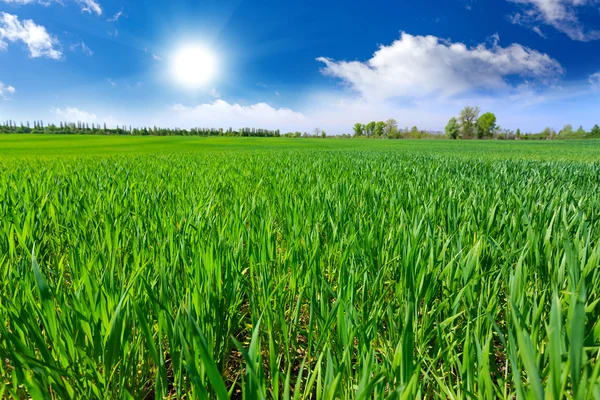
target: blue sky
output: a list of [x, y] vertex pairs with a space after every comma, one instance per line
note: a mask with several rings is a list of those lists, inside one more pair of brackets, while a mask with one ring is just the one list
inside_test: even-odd
[[[566, 123], [589, 128], [600, 120], [600, 0], [502, 0], [344, 1], [238, 1], [24, 0], [0, 0], [0, 120], [79, 121], [125, 125], [240, 127], [249, 126], [290, 130], [310, 130], [318, 126], [332, 133], [350, 132], [353, 123], [395, 118], [401, 127], [416, 125], [425, 129], [443, 129], [447, 120], [465, 105], [479, 105], [483, 110], [497, 113], [500, 126], [537, 132], [548, 126], [559, 129]], [[208, 49], [216, 65], [216, 73], [202, 85], [184, 87], [173, 74], [179, 50], [191, 45]], [[206, 74], [202, 67], [190, 73]]]

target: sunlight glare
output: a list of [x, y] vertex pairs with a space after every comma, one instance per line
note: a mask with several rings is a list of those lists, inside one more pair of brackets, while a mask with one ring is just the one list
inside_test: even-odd
[[171, 60], [171, 71], [173, 79], [184, 87], [191, 89], [200, 88], [209, 83], [214, 77], [216, 70], [216, 58], [214, 54], [206, 48], [199, 45], [186, 45], [179, 48], [174, 54]]

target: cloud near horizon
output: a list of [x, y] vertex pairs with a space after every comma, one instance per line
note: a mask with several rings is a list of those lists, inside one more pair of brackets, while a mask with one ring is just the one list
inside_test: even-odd
[[62, 121], [69, 123], [83, 122], [86, 123], [96, 123], [100, 122], [95, 114], [84, 111], [79, 109], [75, 107], [67, 107], [63, 109], [57, 108], [53, 110], [55, 115]]
[[181, 128], [202, 127], [219, 127], [236, 129], [246, 127], [269, 129], [291, 130], [298, 126], [304, 126], [310, 121], [305, 115], [287, 108], [275, 108], [264, 102], [258, 103], [248, 106], [228, 102], [219, 99], [209, 103], [201, 104], [194, 107], [187, 107], [181, 104], [177, 104], [171, 107], [172, 115], [166, 117], [179, 124]]
[[61, 122], [70, 123], [79, 123], [77, 122], [92, 124], [102, 124], [106, 123], [108, 127], [114, 128], [115, 127], [124, 125], [124, 123], [110, 115], [100, 116], [94, 113], [83, 110], [76, 107], [68, 106], [64, 108], [53, 108], [50, 120], [56, 124]]

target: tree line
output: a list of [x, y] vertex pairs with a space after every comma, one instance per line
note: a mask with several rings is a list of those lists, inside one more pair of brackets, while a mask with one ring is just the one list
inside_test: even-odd
[[497, 116], [491, 112], [482, 113], [479, 107], [468, 106], [463, 108], [457, 117], [450, 118], [443, 132], [436, 132], [420, 130], [415, 125], [411, 128], [399, 129], [396, 120], [392, 119], [385, 121], [373, 121], [366, 124], [356, 123], [353, 128], [353, 136], [357, 138], [398, 139], [428, 139], [432, 138], [463, 139], [487, 139], [510, 140], [539, 140], [600, 138], [600, 128], [597, 124], [589, 131], [584, 130], [581, 126], [575, 131], [571, 125], [565, 125], [563, 129], [557, 132], [551, 128], [546, 128], [540, 133], [522, 133], [520, 129], [515, 130], [504, 129], [497, 124]]
[[416, 127], [400, 129], [395, 119], [389, 119], [385, 121], [372, 121], [366, 124], [358, 123], [354, 125], [352, 134], [329, 135], [319, 128], [315, 128], [312, 133], [296, 131], [282, 134], [279, 129], [274, 130], [251, 128], [228, 129], [218, 128], [193, 128], [189, 129], [152, 127], [134, 128], [130, 126], [119, 126], [115, 128], [108, 128], [106, 124], [77, 122], [73, 123], [61, 122], [57, 125], [53, 124], [46, 124], [42, 121], [27, 122], [18, 124], [14, 121], [8, 120], [0, 124], [0, 134], [81, 134], [104, 135], [161, 136], [201, 136], [260, 137], [317, 138], [350, 138], [403, 139], [478, 139], [523, 140], [580, 139], [600, 138], [600, 126], [596, 125], [588, 132], [582, 126], [575, 130], [572, 125], [566, 124], [559, 132], [549, 127], [538, 133], [522, 133], [519, 128], [515, 131], [501, 128], [497, 123], [496, 115], [490, 111], [482, 114], [479, 107], [468, 106], [463, 108], [457, 117], [450, 118], [443, 132], [430, 131], [422, 130]]
[[359, 138], [363, 137], [368, 138], [399, 139], [414, 139], [431, 138], [440, 137], [435, 132], [431, 132], [420, 130], [415, 126], [409, 129], [410, 128], [399, 129], [397, 121], [394, 119], [388, 119], [386, 122], [380, 121], [379, 122], [373, 121], [366, 124], [356, 123], [353, 127], [354, 135], [352, 136]]
[[28, 122], [18, 124], [11, 120], [9, 120], [0, 125], [0, 133], [15, 134], [69, 134], [114, 135], [153, 136], [226, 136], [249, 137], [281, 137], [280, 130], [274, 130], [251, 128], [239, 128], [237, 131], [232, 128], [225, 129], [221, 128], [217, 129], [213, 128], [196, 128], [188, 129], [152, 127], [135, 128], [124, 126], [113, 128], [108, 128], [106, 124], [92, 124], [80, 122], [76, 123], [72, 123], [60, 122], [59, 125], [51, 124], [44, 124], [43, 121], [34, 121], [32, 125]]
[[522, 133], [520, 129], [513, 131], [509, 129], [502, 129], [497, 123], [497, 119], [494, 113], [488, 112], [481, 114], [480, 108], [467, 106], [460, 113], [458, 117], [452, 117], [448, 122], [445, 129], [445, 136], [449, 139], [479, 139], [534, 140], [571, 139], [600, 138], [600, 126], [596, 125], [588, 132], [581, 126], [576, 130], [569, 124], [565, 125], [563, 129], [558, 132], [549, 127], [538, 133]]

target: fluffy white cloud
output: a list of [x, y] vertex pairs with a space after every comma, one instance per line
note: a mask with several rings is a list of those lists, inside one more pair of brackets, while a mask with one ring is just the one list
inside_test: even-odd
[[521, 12], [514, 13], [510, 18], [513, 23], [529, 27], [542, 36], [544, 36], [539, 25], [549, 25], [562, 32], [574, 40], [581, 41], [587, 41], [600, 39], [600, 31], [593, 29], [587, 29], [579, 19], [578, 15], [586, 11], [586, 9], [597, 8], [600, 3], [598, 0], [507, 0], [513, 3], [519, 4], [522, 8]]
[[593, 90], [600, 90], [600, 72], [597, 72], [589, 76], [589, 82]]
[[211, 103], [201, 104], [194, 107], [187, 107], [180, 104], [172, 106], [172, 115], [166, 117], [170, 124], [178, 124], [181, 128], [200, 127], [232, 127], [236, 129], [242, 127], [251, 127], [269, 129], [299, 129], [296, 127], [308, 125], [309, 119], [302, 114], [286, 108], [275, 108], [265, 103], [259, 103], [248, 106], [244, 106], [237, 104], [231, 104], [222, 100], [216, 100]]
[[100, 116], [95, 113], [90, 112], [74, 107], [69, 106], [64, 108], [51, 108], [52, 114], [48, 120], [54, 120], [56, 124], [62, 122], [71, 123], [75, 123], [79, 122], [91, 124], [106, 124], [107, 126], [112, 128], [123, 125], [119, 120], [110, 115], [104, 115]]
[[46, 57], [54, 59], [60, 59], [62, 55], [57, 39], [52, 36], [47, 32], [45, 27], [36, 24], [31, 20], [20, 21], [17, 16], [3, 12], [0, 15], [0, 49], [6, 49], [9, 42], [22, 42], [27, 45], [31, 58]]
[[[99, 3], [95, 0], [75, 0], [83, 12], [94, 13], [98, 15], [102, 15], [102, 9]], [[23, 5], [37, 3], [48, 7], [51, 3], [56, 3], [63, 4], [63, 0], [0, 0], [0, 1], [8, 4]]]
[[378, 100], [399, 97], [422, 97], [430, 95], [450, 96], [478, 89], [506, 89], [511, 88], [505, 78], [512, 76], [541, 80], [554, 79], [563, 72], [561, 65], [549, 56], [518, 44], [513, 44], [507, 47], [499, 47], [497, 35], [490, 46], [483, 44], [470, 48], [461, 43], [454, 43], [432, 36], [415, 36], [402, 32], [400, 39], [387, 46], [382, 45], [374, 54], [372, 58], [365, 62], [353, 61], [337, 61], [322, 57], [316, 60], [325, 63], [322, 73], [341, 79], [365, 98]]
[[0, 81], [0, 98], [7, 99], [9, 98], [9, 95], [13, 94], [16, 92], [15, 88], [9, 85], [7, 85]]

